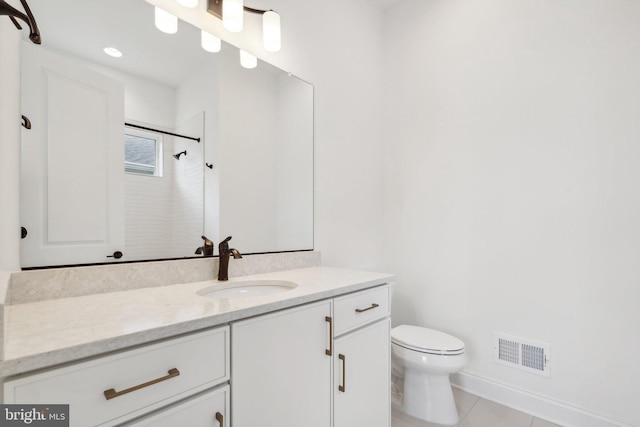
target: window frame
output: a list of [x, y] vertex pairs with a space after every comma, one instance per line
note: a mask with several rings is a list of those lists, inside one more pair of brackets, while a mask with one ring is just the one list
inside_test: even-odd
[[147, 139], [155, 141], [156, 153], [156, 162], [152, 173], [148, 173], [150, 167], [146, 165], [124, 161], [124, 169], [125, 173], [142, 176], [159, 177], [163, 177], [163, 153], [164, 140], [163, 133], [131, 127], [125, 125], [123, 137], [123, 145], [126, 141], [126, 135]]

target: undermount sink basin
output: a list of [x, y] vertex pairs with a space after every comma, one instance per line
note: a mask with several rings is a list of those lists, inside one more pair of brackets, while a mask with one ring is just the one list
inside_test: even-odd
[[289, 291], [297, 287], [296, 283], [280, 280], [248, 280], [246, 281], [236, 281], [223, 285], [217, 285], [203, 289], [197, 292], [198, 295], [211, 298], [227, 298], [250, 297], [266, 296]]

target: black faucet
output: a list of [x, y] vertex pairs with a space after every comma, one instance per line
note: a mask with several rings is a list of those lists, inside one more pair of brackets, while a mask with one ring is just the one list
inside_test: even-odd
[[232, 254], [235, 260], [243, 257], [241, 255], [237, 250], [233, 248], [229, 248], [228, 241], [231, 240], [232, 236], [229, 236], [223, 241], [219, 244], [219, 264], [218, 281], [228, 281], [228, 272], [229, 258]]
[[214, 245], [213, 241], [212, 241], [205, 236], [201, 236], [201, 237], [204, 241], [204, 245], [196, 249], [195, 254], [201, 254], [206, 257], [210, 257], [213, 256], [214, 250]]

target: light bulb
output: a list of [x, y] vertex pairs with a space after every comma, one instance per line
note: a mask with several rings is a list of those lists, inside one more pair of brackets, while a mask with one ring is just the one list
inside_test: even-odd
[[155, 7], [155, 25], [157, 29], [165, 33], [169, 34], [173, 34], [177, 32], [178, 28], [178, 21], [177, 17], [162, 9]]
[[240, 50], [240, 62], [242, 66], [243, 67], [249, 69], [255, 68], [257, 65], [257, 57], [254, 56], [242, 50]]
[[243, 28], [243, 17], [244, 9], [243, 0], [225, 0], [223, 3], [223, 10], [222, 14], [223, 18], [223, 24], [224, 28], [231, 32], [241, 32]]
[[221, 51], [221, 39], [203, 30], [201, 32], [201, 45], [203, 49], [209, 52], [215, 53]]
[[177, 3], [184, 7], [189, 8], [195, 8], [198, 4], [198, 0], [177, 0]]
[[281, 48], [281, 37], [280, 18], [279, 14], [274, 11], [268, 11], [263, 14], [263, 44], [266, 50], [270, 52], [278, 52]]

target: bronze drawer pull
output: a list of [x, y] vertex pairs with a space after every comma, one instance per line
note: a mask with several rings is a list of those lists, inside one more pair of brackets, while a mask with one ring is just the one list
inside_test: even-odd
[[104, 393], [106, 399], [109, 400], [123, 395], [158, 383], [178, 376], [181, 374], [177, 368], [173, 368], [168, 371], [168, 375], [124, 390], [117, 392], [113, 389], [105, 390]]
[[220, 427], [224, 427], [224, 419], [223, 415], [219, 412], [216, 412], [215, 418], [219, 423]]
[[346, 386], [346, 356], [342, 354], [339, 354], [339, 358], [342, 362], [342, 384], [338, 386], [340, 392], [345, 392]]
[[356, 313], [360, 313], [365, 312], [369, 310], [371, 310], [375, 308], [379, 307], [379, 305], [374, 303], [371, 306], [365, 309], [355, 309]]
[[329, 323], [329, 329], [330, 327], [329, 334], [329, 349], [325, 349], [325, 354], [329, 356], [332, 356], [333, 350], [333, 326], [332, 317], [326, 315], [325, 320], [325, 321]]

